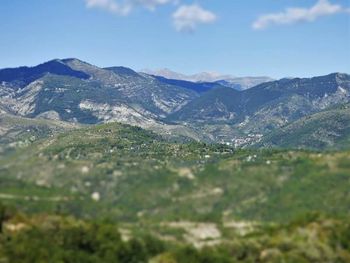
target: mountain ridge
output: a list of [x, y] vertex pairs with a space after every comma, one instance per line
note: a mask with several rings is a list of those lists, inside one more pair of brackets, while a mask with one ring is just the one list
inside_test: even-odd
[[[287, 115], [296, 114], [301, 116], [316, 111], [322, 110], [333, 104], [337, 104], [346, 102], [350, 100], [350, 76], [342, 73], [333, 73], [328, 75], [311, 78], [282, 79], [282, 80], [264, 83], [247, 90], [238, 92], [231, 92], [230, 99], [224, 96], [220, 97], [221, 108], [230, 109], [229, 112], [236, 115], [247, 116], [253, 116], [259, 113], [259, 111], [276, 110], [275, 106], [279, 105], [289, 112], [285, 112], [281, 109], [280, 115]], [[202, 96], [192, 101], [181, 110], [175, 113], [171, 118], [179, 116], [181, 120], [191, 120], [191, 116], [197, 116], [193, 119], [199, 119], [201, 115], [196, 115], [195, 112], [206, 113], [207, 116], [211, 114], [205, 107], [208, 105], [214, 105], [218, 98], [209, 93], [207, 93]], [[293, 105], [288, 105], [292, 100], [306, 103], [303, 107], [307, 112], [303, 113], [301, 108], [292, 108]], [[214, 121], [222, 116], [212, 113], [212, 121]], [[198, 102], [205, 100], [204, 104], [199, 103], [202, 107], [198, 108]], [[238, 118], [236, 122], [241, 120], [243, 118]], [[222, 111], [223, 116], [227, 111]], [[220, 112], [219, 108], [215, 109]]]
[[245, 90], [236, 89], [218, 82], [192, 82], [181, 80], [168, 79], [137, 72], [123, 66], [101, 68], [75, 58], [52, 60], [34, 67], [23, 67], [0, 70], [0, 110], [9, 114], [32, 118], [43, 118], [85, 124], [93, 124], [115, 122], [134, 125], [171, 135], [174, 131], [177, 135], [208, 141], [237, 145], [236, 140], [252, 143], [262, 137], [304, 117], [320, 112], [336, 105], [350, 102], [350, 75], [343, 73], [336, 73], [310, 78], [291, 78], [265, 82]]

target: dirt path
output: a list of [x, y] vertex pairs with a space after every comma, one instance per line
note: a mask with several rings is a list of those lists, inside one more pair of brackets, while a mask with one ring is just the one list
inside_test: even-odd
[[63, 197], [59, 196], [55, 197], [41, 198], [37, 196], [25, 196], [8, 194], [0, 193], [0, 199], [15, 200], [34, 201], [42, 201], [55, 202], [68, 201], [69, 199], [69, 198], [65, 196]]

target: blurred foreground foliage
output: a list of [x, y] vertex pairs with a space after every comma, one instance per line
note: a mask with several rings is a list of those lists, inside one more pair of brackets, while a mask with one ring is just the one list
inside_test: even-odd
[[229, 241], [214, 246], [197, 249], [188, 244], [166, 241], [162, 241], [160, 237], [156, 238], [151, 235], [144, 235], [123, 240], [117, 224], [107, 220], [95, 221], [85, 221], [66, 216], [42, 214], [29, 216], [9, 209], [1, 204], [0, 209], [1, 230], [0, 239], [0, 262], [33, 263], [49, 262], [56, 263], [66, 262], [73, 263], [113, 262], [138, 263], [144, 262], [157, 263], [212, 263], [258, 262], [350, 262], [350, 224], [349, 220], [332, 219], [318, 214], [308, 215], [283, 225], [263, 226], [254, 232], [244, 237], [240, 236], [234, 237]]

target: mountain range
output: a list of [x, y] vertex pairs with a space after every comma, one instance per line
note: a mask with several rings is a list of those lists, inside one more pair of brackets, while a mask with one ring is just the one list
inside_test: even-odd
[[167, 68], [166, 68], [154, 70], [148, 69], [144, 69], [140, 71], [150, 75], [161, 76], [165, 78], [172, 79], [184, 80], [194, 82], [214, 82], [220, 80], [233, 78], [233, 76], [229, 75], [225, 75], [215, 72], [203, 72], [195, 74], [189, 75], [184, 74], [173, 71]]
[[269, 77], [261, 76], [263, 77], [237, 77], [230, 75], [226, 75], [215, 72], [203, 72], [191, 75], [188, 75], [172, 71], [169, 69], [165, 68], [163, 69], [155, 70], [145, 69], [140, 71], [150, 75], [157, 76], [172, 80], [179, 80], [197, 83], [216, 83], [221, 85], [230, 87], [234, 88], [238, 90], [244, 90], [265, 82], [272, 81], [273, 79]]
[[223, 122], [228, 123], [235, 124], [247, 130], [265, 132], [316, 112], [326, 109], [330, 106], [348, 102], [350, 90], [350, 75], [335, 73], [326, 76], [316, 77], [309, 79], [284, 79], [277, 81], [264, 83], [244, 91], [238, 91], [225, 87], [214, 89], [193, 100], [180, 110], [171, 114], [169, 118], [176, 120], [196, 122], [217, 123]]
[[[268, 78], [258, 78], [247, 80], [250, 84], [240, 88], [227, 84], [232, 83], [215, 74], [210, 77], [187, 78], [170, 74], [154, 75], [155, 72], [139, 73], [131, 69], [123, 67], [100, 68], [77, 59], [56, 59], [34, 67], [23, 67], [0, 70], [0, 110], [3, 114], [25, 118], [47, 119], [85, 125], [110, 122], [118, 122], [143, 127], [171, 137], [187, 137], [197, 140], [230, 144], [237, 146], [249, 146], [267, 138], [274, 133], [285, 131], [287, 127], [300, 127], [307, 123], [302, 119], [328, 110], [350, 102], [350, 78], [348, 74], [337, 73], [311, 78], [289, 78], [274, 81]], [[318, 123], [324, 122], [324, 118], [311, 118]], [[258, 85], [250, 87], [255, 80]], [[275, 143], [264, 142], [268, 145], [275, 145]], [[331, 123], [328, 129], [333, 130]], [[288, 146], [299, 146], [294, 143]], [[342, 119], [347, 123], [349, 119]], [[327, 137], [329, 133], [322, 135]]]

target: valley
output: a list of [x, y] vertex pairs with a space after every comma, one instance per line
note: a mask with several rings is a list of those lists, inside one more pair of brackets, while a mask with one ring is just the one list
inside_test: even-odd
[[[1, 175], [0, 197], [4, 203], [15, 205], [28, 212], [55, 212], [56, 210], [82, 218], [107, 217], [120, 222], [163, 222], [167, 221], [212, 222], [223, 224], [232, 221], [251, 221], [284, 222], [314, 210], [334, 216], [349, 216], [347, 207], [350, 201], [348, 191], [350, 154], [346, 151], [330, 153], [282, 150], [236, 150], [228, 146], [206, 144], [194, 142], [180, 143], [170, 142], [155, 134], [135, 127], [118, 124], [105, 124], [90, 128], [83, 128], [60, 134], [34, 143], [9, 154], [1, 160]], [[12, 195], [17, 198], [6, 198]]]

